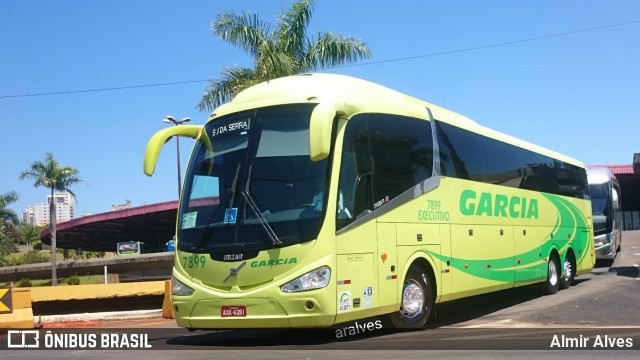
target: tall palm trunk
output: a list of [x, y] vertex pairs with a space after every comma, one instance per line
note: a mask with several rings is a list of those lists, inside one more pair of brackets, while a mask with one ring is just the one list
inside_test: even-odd
[[54, 198], [54, 188], [51, 188], [50, 209], [50, 216], [51, 238], [51, 255], [52, 277], [52, 286], [57, 286], [57, 259], [56, 252], [57, 254], [56, 245], [56, 208]]
[[56, 232], [56, 221], [57, 217], [56, 210], [56, 200], [54, 196], [54, 190], [65, 191], [75, 198], [75, 194], [67, 188], [82, 181], [78, 176], [78, 170], [69, 166], [62, 167], [54, 158], [53, 153], [47, 153], [44, 162], [39, 161], [35, 161], [28, 170], [21, 172], [20, 179], [30, 178], [35, 180], [34, 187], [43, 187], [51, 189], [50, 206], [50, 219], [51, 249], [52, 285], [57, 285], [57, 261]]

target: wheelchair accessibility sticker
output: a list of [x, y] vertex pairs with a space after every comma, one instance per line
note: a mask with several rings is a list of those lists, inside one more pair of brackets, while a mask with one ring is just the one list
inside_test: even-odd
[[236, 208], [228, 208], [225, 210], [224, 223], [227, 224], [235, 224], [236, 222], [237, 213], [238, 209]]

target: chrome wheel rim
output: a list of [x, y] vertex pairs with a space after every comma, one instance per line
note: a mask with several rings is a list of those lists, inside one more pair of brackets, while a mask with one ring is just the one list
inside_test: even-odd
[[555, 261], [550, 259], [548, 269], [548, 273], [549, 283], [553, 286], [557, 285], [558, 279], [558, 275]]
[[573, 274], [571, 262], [567, 260], [566, 260], [564, 264], [564, 278], [565, 282], [569, 282], [571, 279]]
[[405, 286], [403, 290], [402, 299], [402, 305], [401, 314], [408, 318], [413, 318], [420, 315], [423, 311], [423, 309], [425, 302], [425, 295], [423, 289], [417, 281], [411, 279], [407, 281]]

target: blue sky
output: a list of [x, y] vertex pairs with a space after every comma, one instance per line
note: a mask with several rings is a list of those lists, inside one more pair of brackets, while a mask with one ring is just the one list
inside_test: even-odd
[[[142, 173], [143, 152], [148, 139], [156, 131], [168, 125], [161, 121], [169, 113], [177, 118], [191, 116], [193, 124], [202, 124], [209, 115], [195, 109], [207, 82], [37, 96], [18, 96], [147, 85], [218, 78], [221, 67], [252, 64], [248, 55], [214, 37], [209, 23], [222, 11], [250, 11], [275, 24], [282, 9], [290, 6], [293, 1], [232, 0], [138, 1], [0, 0], [0, 106], [2, 117], [0, 170], [0, 194], [15, 190], [22, 198], [10, 207], [20, 215], [28, 205], [46, 201], [47, 190], [18, 179], [19, 173], [51, 151], [62, 165], [76, 166], [85, 182], [73, 188], [77, 197], [76, 215], [102, 213], [128, 198], [134, 206], [177, 199], [176, 151], [173, 140], [160, 156], [155, 175], [150, 178]], [[640, 111], [640, 1], [541, 0], [425, 1], [318, 0], [310, 26], [310, 34], [325, 31], [350, 35], [364, 40], [373, 52], [372, 59], [352, 66], [323, 70], [367, 79], [454, 110], [492, 128], [563, 153], [589, 164], [631, 164], [633, 152], [640, 152], [638, 115]], [[185, 140], [180, 143], [183, 172], [192, 143]]]

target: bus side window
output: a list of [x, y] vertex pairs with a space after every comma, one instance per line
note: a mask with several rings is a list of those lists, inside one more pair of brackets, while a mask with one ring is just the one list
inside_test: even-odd
[[353, 197], [354, 197], [353, 210], [356, 219], [359, 218], [368, 213], [372, 211], [372, 175], [369, 171], [369, 173], [365, 173], [358, 176], [354, 184]]
[[337, 228], [339, 229], [349, 224], [355, 220], [356, 216], [367, 210], [372, 210], [371, 205], [371, 165], [369, 149], [369, 138], [366, 117], [355, 117], [347, 123], [347, 127], [344, 138], [340, 173], [339, 186], [337, 222]]
[[368, 120], [372, 165], [372, 188], [374, 207], [378, 208], [405, 191], [430, 177], [433, 166], [433, 148], [430, 124], [426, 121], [402, 116], [383, 114], [370, 114]]
[[339, 186], [340, 193], [344, 200], [344, 207], [352, 216], [346, 216], [346, 212], [341, 211], [340, 201], [338, 201], [338, 229], [384, 205], [397, 196], [430, 177], [433, 166], [433, 148], [430, 124], [424, 120], [388, 114], [363, 114], [354, 116], [348, 123], [344, 138]]

